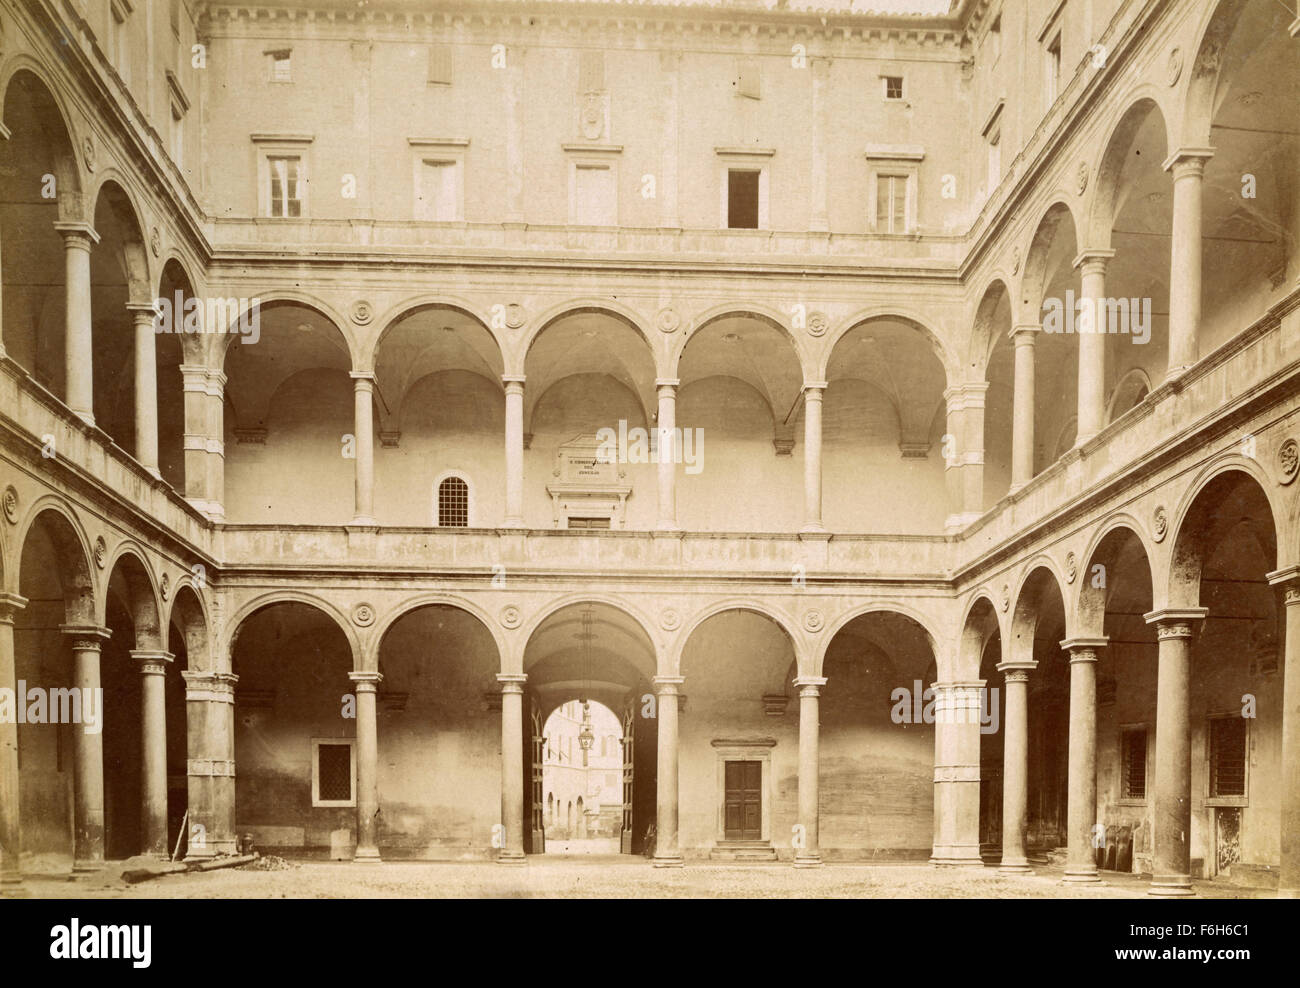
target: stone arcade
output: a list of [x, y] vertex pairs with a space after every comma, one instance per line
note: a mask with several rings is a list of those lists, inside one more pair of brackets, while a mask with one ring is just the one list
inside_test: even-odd
[[[1190, 895], [1193, 876], [1300, 889], [1300, 158], [1295, 131], [1300, 24], [1280, 3], [1210, 0], [955, 0], [947, 14], [905, 15], [753, 3], [335, 0], [4, 0], [0, 5], [0, 688], [104, 690], [103, 731], [0, 720], [0, 884], [139, 854], [229, 855], [246, 836], [262, 851], [364, 860], [488, 858], [511, 864], [546, 850], [546, 719], [577, 699], [599, 702], [622, 726], [601, 789], [622, 850], [666, 867], [697, 859], [896, 860], [1022, 872], [1055, 855], [1075, 883], [1115, 870], [1150, 874], [1154, 894]], [[1146, 333], [1043, 333], [1042, 316], [1065, 299], [1150, 301]], [[678, 457], [595, 457], [600, 430], [705, 436], [709, 453], [694, 472]], [[155, 333], [158, 300], [183, 300], [259, 300], [204, 333]], [[932, 690], [934, 716], [896, 722], [893, 695]]]

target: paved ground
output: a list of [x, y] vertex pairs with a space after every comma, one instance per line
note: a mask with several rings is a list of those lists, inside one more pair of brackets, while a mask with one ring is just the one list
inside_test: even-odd
[[[655, 870], [645, 859], [620, 856], [530, 857], [524, 866], [506, 866], [493, 863], [389, 863], [366, 865], [337, 862], [284, 862], [267, 858], [260, 869], [244, 868], [169, 876], [134, 885], [123, 884], [111, 871], [80, 880], [29, 879], [26, 884], [30, 896], [48, 898], [348, 898], [356, 897], [453, 898], [461, 897], [550, 898], [614, 897], [619, 898], [864, 898], [1145, 898], [1147, 884], [1137, 877], [1107, 875], [1105, 884], [1083, 888], [1060, 884], [1060, 869], [1044, 867], [1032, 876], [1004, 877], [991, 868], [981, 872], [935, 869], [923, 864], [885, 865], [832, 864], [815, 870], [798, 870], [787, 864], [689, 862], [683, 869]], [[1271, 892], [1205, 882], [1196, 884], [1201, 896], [1229, 898], [1271, 896]]]

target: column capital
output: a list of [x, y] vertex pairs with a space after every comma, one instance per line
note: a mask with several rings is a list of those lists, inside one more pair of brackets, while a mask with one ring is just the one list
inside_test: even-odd
[[186, 684], [186, 701], [204, 701], [234, 704], [234, 689], [239, 677], [233, 673], [196, 670], [181, 670], [181, 676]]
[[356, 686], [358, 692], [375, 692], [377, 687], [383, 681], [383, 675], [376, 671], [349, 671], [348, 677]]
[[1157, 625], [1157, 638], [1162, 639], [1191, 638], [1198, 623], [1208, 616], [1209, 609], [1202, 607], [1192, 608], [1166, 608], [1150, 611], [1143, 616], [1146, 623]]
[[104, 641], [111, 637], [111, 628], [95, 625], [64, 624], [59, 626], [59, 631], [71, 641], [71, 648], [83, 650], [93, 650], [97, 651], [101, 648]]
[[1025, 682], [1029, 673], [1037, 668], [1038, 662], [1030, 659], [1020, 661], [1009, 661], [996, 664], [995, 669], [1003, 673], [1007, 681]]
[[669, 695], [678, 695], [680, 686], [684, 683], [684, 677], [678, 676], [657, 676], [652, 679], [656, 694], [660, 696]]
[[1012, 326], [1008, 334], [1015, 345], [1034, 345], [1036, 341], [1036, 335], [1044, 331], [1039, 323], [1023, 323]]
[[17, 611], [22, 610], [28, 604], [28, 599], [16, 593], [0, 592], [0, 624], [12, 624]]
[[811, 396], [815, 395], [816, 400], [820, 400], [822, 396], [821, 392], [825, 390], [828, 386], [828, 382], [824, 381], [805, 381], [802, 386], [802, 392], [806, 399]]
[[155, 307], [153, 302], [127, 302], [125, 308], [132, 314], [134, 322], [139, 323], [147, 319], [151, 323], [157, 319], [158, 311]]
[[1162, 169], [1166, 171], [1174, 171], [1176, 176], [1178, 171], [1192, 172], [1198, 175], [1202, 173], [1206, 163], [1214, 154], [1216, 149], [1211, 147], [1183, 147], [1172, 152], [1162, 164]]
[[53, 227], [64, 237], [65, 247], [74, 246], [83, 247], [88, 250], [100, 241], [100, 236], [93, 228], [90, 223], [82, 221], [65, 221], [53, 223]]
[[354, 383], [354, 389], [358, 391], [369, 390], [373, 390], [376, 382], [376, 377], [373, 371], [352, 371], [348, 374]]
[[526, 375], [502, 375], [501, 379], [507, 391], [511, 390], [513, 386], [522, 392], [526, 379]]
[[527, 679], [526, 674], [509, 674], [504, 673], [496, 675], [498, 682], [501, 683], [501, 689], [503, 694], [515, 694], [522, 695], [523, 691], [523, 686]]
[[1070, 652], [1069, 662], [1097, 662], [1097, 652], [1108, 645], [1110, 639], [1106, 636], [1089, 637], [1085, 636], [1077, 636], [1060, 641], [1060, 647], [1064, 650]]
[[986, 395], [989, 386], [987, 382], [969, 382], [950, 386], [944, 390], [943, 395], [948, 411], [953, 411], [971, 408], [984, 408]]
[[660, 378], [655, 380], [655, 385], [661, 395], [664, 389], [669, 389], [675, 392], [680, 385], [680, 379], [674, 378]]
[[798, 676], [793, 680], [793, 684], [799, 688], [800, 697], [816, 697], [820, 695], [820, 688], [825, 685], [827, 681], [827, 677], [811, 676]]
[[[1270, 585], [1279, 586], [1284, 590], [1284, 602], [1286, 606], [1300, 605], [1300, 565], [1293, 565], [1265, 574]], [[3, 599], [0, 595], [0, 607], [3, 607]]]
[[140, 672], [144, 675], [165, 675], [168, 664], [175, 660], [175, 654], [162, 649], [133, 649], [128, 652], [132, 658], [140, 663]]
[[1103, 272], [1109, 260], [1115, 256], [1115, 249], [1085, 248], [1078, 253], [1071, 263], [1071, 267], [1086, 273], [1088, 268], [1098, 271]]

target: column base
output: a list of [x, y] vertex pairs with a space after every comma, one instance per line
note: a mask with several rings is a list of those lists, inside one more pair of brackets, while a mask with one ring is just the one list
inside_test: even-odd
[[85, 875], [97, 873], [105, 868], [106, 864], [104, 861], [86, 860], [74, 860], [72, 871], [72, 875]]
[[501, 851], [496, 860], [497, 864], [508, 865], [522, 865], [526, 864], [526, 856], [522, 851], [506, 849]]
[[797, 854], [794, 859], [793, 866], [796, 868], [818, 868], [822, 867], [824, 863], [820, 853], [815, 852], [811, 853]]
[[1089, 870], [1067, 868], [1063, 879], [1062, 880], [1063, 884], [1101, 884], [1101, 880], [1099, 874], [1095, 869]]
[[678, 868], [684, 866], [684, 861], [680, 854], [676, 854], [662, 855], [656, 854], [651, 861], [654, 868]]
[[353, 863], [378, 863], [382, 861], [380, 854], [377, 847], [362, 847], [358, 846], [354, 852]]
[[1195, 895], [1191, 882], [1190, 875], [1181, 875], [1177, 876], [1164, 876], [1153, 879], [1148, 891], [1148, 895], [1159, 897], [1190, 897]]
[[368, 516], [362, 516], [358, 515], [353, 518], [349, 524], [353, 527], [358, 527], [369, 528], [376, 527], [378, 523], [375, 518]]
[[1002, 874], [1013, 875], [1033, 874], [1034, 873], [1026, 858], [1020, 858], [1018, 859], [1004, 859], [997, 869], [998, 873]]

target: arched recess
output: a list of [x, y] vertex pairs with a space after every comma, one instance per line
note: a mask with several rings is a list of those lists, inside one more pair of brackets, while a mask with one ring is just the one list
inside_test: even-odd
[[[542, 789], [564, 801], [573, 801], [575, 819], [572, 827], [566, 828], [558, 820], [548, 820], [544, 810], [540, 815], [545, 827], [546, 851], [573, 854], [618, 853], [622, 843], [624, 755], [622, 718], [601, 701], [570, 699], [553, 709], [542, 723], [543, 751]], [[583, 748], [584, 735], [591, 738], [589, 748]]]
[[[648, 715], [644, 698], [655, 691], [651, 681], [658, 671], [656, 650], [641, 621], [630, 611], [612, 602], [574, 598], [550, 610], [532, 624], [523, 653], [523, 671], [528, 675], [525, 716], [525, 818], [530, 821], [527, 851], [540, 854], [545, 848], [542, 794], [545, 750], [549, 740], [543, 729], [553, 714], [574, 701], [599, 702], [621, 721], [625, 741], [629, 733], [633, 742], [630, 761], [625, 759], [626, 789], [619, 797], [622, 811], [619, 827], [619, 849], [626, 853], [641, 853], [646, 845], [647, 833], [655, 819], [657, 772], [657, 717]], [[576, 790], [571, 787], [551, 789], [567, 801]]]
[[[72, 511], [59, 502], [48, 499], [34, 504], [19, 533], [15, 548], [17, 561], [16, 590], [28, 603], [14, 615], [14, 679], [47, 690], [69, 690], [75, 685], [72, 655], [61, 629], [63, 625], [96, 627], [97, 607], [88, 546], [83, 532]], [[48, 712], [42, 722], [31, 715], [30, 704], [25, 723], [18, 724], [19, 786], [19, 823], [23, 872], [66, 872], [72, 869], [76, 823], [73, 808], [78, 783], [73, 767], [77, 731], [88, 725], [50, 723]]]
[[1107, 644], [1097, 651], [1097, 822], [1105, 827], [1106, 845], [1098, 850], [1097, 867], [1127, 872], [1150, 871], [1152, 863], [1155, 730], [1158, 661], [1155, 628], [1145, 620], [1153, 606], [1154, 587], [1147, 545], [1130, 518], [1120, 516], [1103, 522], [1084, 559], [1078, 579], [1077, 633], [1084, 638], [1103, 638]]
[[1115, 250], [1105, 269], [1105, 295], [1116, 304], [1107, 307], [1106, 375], [1105, 388], [1109, 404], [1115, 400], [1116, 384], [1136, 369], [1157, 380], [1162, 379], [1168, 366], [1173, 182], [1164, 165], [1170, 152], [1167, 121], [1159, 105], [1149, 96], [1142, 96], [1125, 109], [1112, 131], [1099, 164], [1091, 218], [1090, 246]]
[[983, 379], [988, 385], [984, 395], [983, 442], [984, 458], [984, 505], [993, 505], [1008, 491], [1012, 480], [1012, 440], [1014, 429], [1014, 342], [1011, 336], [1013, 321], [1013, 299], [1005, 281], [995, 278], [985, 289], [976, 311], [969, 356], [969, 380]]
[[1213, 8], [1189, 65], [1182, 147], [1214, 149], [1202, 176], [1202, 263], [1199, 353], [1203, 356], [1228, 341], [1294, 288], [1300, 264], [1296, 219], [1300, 216], [1300, 184], [1295, 163], [1300, 152], [1300, 127], [1295, 126], [1295, 107], [1300, 101], [1300, 64], [1289, 28], [1296, 14], [1284, 4], [1256, 3], [1249, 0], [1220, 0]]
[[5, 175], [5, 193], [0, 204], [0, 323], [5, 353], [54, 394], [66, 399], [65, 356], [66, 292], [64, 239], [54, 225], [61, 221], [83, 221], [82, 187], [67, 119], [48, 84], [19, 58], [3, 89], [3, 123], [10, 133], [7, 140], [0, 141], [0, 174]]
[[699, 438], [690, 450], [707, 455], [694, 466], [684, 463], [677, 466], [678, 519], [687, 530], [796, 530], [801, 517], [803, 437], [801, 392], [804, 380], [800, 354], [787, 328], [771, 314], [741, 309], [710, 313], [690, 334], [677, 360], [676, 376], [680, 381], [677, 397], [676, 424], [686, 434]]
[[378, 786], [381, 811], [377, 839], [383, 858], [459, 858], [467, 849], [490, 858], [493, 826], [501, 822], [501, 726], [499, 713], [501, 689], [496, 677], [502, 667], [496, 639], [483, 618], [451, 603], [418, 602], [402, 609], [377, 638], [378, 671], [382, 674], [378, 708]]
[[774, 859], [777, 845], [797, 821], [797, 787], [778, 786], [777, 780], [798, 776], [798, 698], [792, 680], [797, 674], [797, 648], [787, 628], [759, 606], [736, 602], [697, 621], [683, 633], [679, 669], [688, 712], [679, 721], [680, 841], [684, 855], [716, 847], [718, 855], [731, 856], [740, 850]]
[[225, 438], [226, 516], [232, 521], [244, 523], [346, 523], [354, 514], [355, 460], [345, 456], [345, 438], [355, 430], [355, 406], [350, 345], [343, 332], [324, 311], [297, 301], [275, 299], [263, 302], [255, 312], [259, 322], [256, 344], [252, 334], [233, 334], [223, 340], [226, 408], [223, 432]]
[[[202, 339], [199, 335], [179, 332], [173, 316], [171, 332], [156, 332], [154, 337], [158, 411], [158, 438], [159, 470], [162, 476], [175, 490], [184, 493], [186, 489], [184, 436], [185, 430], [185, 405], [182, 366], [203, 364]], [[196, 297], [193, 282], [178, 258], [171, 257], [164, 265], [159, 278], [158, 299], [174, 313], [184, 312], [189, 300]]]
[[270, 598], [250, 603], [234, 620], [231, 650], [231, 670], [238, 678], [235, 699], [234, 757], [238, 770], [235, 781], [235, 819], [238, 834], [251, 834], [255, 845], [266, 852], [352, 859], [356, 841], [356, 718], [347, 705], [354, 688], [348, 674], [354, 669], [354, 644], [333, 609], [304, 595], [296, 598]]
[[1061, 321], [1070, 310], [1070, 302], [1079, 297], [1080, 279], [1073, 263], [1081, 247], [1073, 212], [1068, 204], [1058, 200], [1049, 206], [1038, 223], [1025, 258], [1020, 301], [1020, 323], [1041, 325], [1044, 331], [1035, 337], [1035, 380], [1033, 473], [1037, 474], [1057, 459], [1061, 448], [1070, 449], [1074, 443], [1078, 423], [1071, 424], [1077, 405], [1078, 340], [1076, 334], [1060, 331]]
[[1142, 403], [1151, 392], [1151, 380], [1148, 374], [1140, 368], [1133, 368], [1120, 378], [1111, 393], [1107, 410], [1107, 421], [1114, 421]]
[[375, 458], [376, 517], [386, 524], [429, 525], [429, 495], [434, 478], [451, 471], [464, 475], [476, 497], [469, 507], [472, 518], [491, 523], [503, 517], [504, 464], [501, 453], [504, 430], [504, 359], [497, 339], [477, 316], [457, 305], [426, 301], [400, 311], [384, 329], [374, 351], [376, 422], [380, 439]]
[[[654, 527], [657, 506], [655, 465], [635, 452], [629, 440], [627, 457], [604, 468], [598, 481], [587, 483], [560, 466], [561, 454], [571, 449], [574, 456], [592, 455], [599, 431], [607, 428], [617, 434], [639, 428], [652, 435], [657, 406], [656, 392], [657, 364], [654, 350], [641, 327], [626, 314], [610, 307], [581, 305], [565, 309], [542, 323], [529, 341], [524, 361], [524, 477], [533, 479], [525, 488], [523, 511], [529, 527], [566, 527], [568, 517], [592, 518], [609, 527], [645, 530]], [[574, 481], [595, 491], [553, 500], [539, 479], [553, 476], [560, 469], [560, 482]], [[632, 488], [624, 508], [619, 506], [617, 489]]]
[[827, 387], [823, 408], [823, 447], [822, 458], [823, 518], [829, 530], [874, 533], [942, 533], [948, 510], [942, 437], [948, 429], [945, 396], [949, 381], [936, 337], [921, 325], [901, 316], [879, 315], [854, 323], [836, 338], [825, 364]]
[[1001, 860], [1002, 832], [1004, 747], [1002, 726], [1005, 722], [1006, 692], [1003, 674], [997, 667], [1003, 660], [1003, 646], [997, 610], [989, 596], [981, 594], [972, 604], [964, 622], [960, 645], [962, 668], [977, 667], [977, 679], [983, 683], [979, 706], [980, 721], [979, 744], [979, 823], [978, 836], [981, 859], [990, 865]]
[[100, 239], [91, 252], [91, 293], [94, 413], [96, 425], [108, 433], [119, 446], [136, 455], [134, 325], [128, 303], [151, 303], [151, 286], [142, 230], [137, 210], [124, 187], [110, 178], [99, 185], [94, 203], [93, 226]]
[[1052, 566], [1040, 561], [1032, 563], [1017, 592], [1005, 654], [1007, 661], [1037, 663], [1029, 674], [1027, 702], [1028, 750], [1025, 849], [1031, 860], [1066, 843], [1070, 681], [1067, 658], [1060, 644], [1066, 638], [1068, 625], [1060, 579]]
[[820, 808], [819, 821], [821, 851], [826, 859], [925, 859], [929, 856], [933, 831], [935, 733], [931, 685], [939, 678], [931, 635], [917, 620], [892, 610], [867, 609], [826, 632], [828, 640], [820, 671], [827, 681], [821, 689], [819, 759]]

